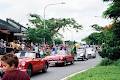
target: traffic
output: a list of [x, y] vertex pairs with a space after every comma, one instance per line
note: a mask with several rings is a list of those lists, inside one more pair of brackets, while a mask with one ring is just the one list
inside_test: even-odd
[[[96, 58], [97, 50], [96, 46], [94, 45], [86, 45], [72, 46], [74, 47], [70, 49], [70, 47], [62, 44], [60, 45], [50, 47], [49, 45], [46, 45], [46, 47], [41, 46], [43, 47], [37, 45], [27, 48], [27, 46], [22, 47], [22, 49], [16, 52], [15, 55], [18, 57], [19, 61], [18, 67], [17, 69], [26, 73], [31, 77], [36, 73], [40, 72], [45, 73], [46, 73], [49, 67], [58, 66], [68, 66], [66, 65], [70, 66], [68, 64], [72, 65], [73, 64], [77, 61], [85, 61], [92, 58]], [[4, 71], [2, 71], [2, 67], [3, 67], [1, 63], [1, 69], [0, 74], [3, 75]], [[71, 52], [75, 52], [75, 54], [74, 54]], [[74, 50], [76, 51], [72, 51], [72, 49]]]

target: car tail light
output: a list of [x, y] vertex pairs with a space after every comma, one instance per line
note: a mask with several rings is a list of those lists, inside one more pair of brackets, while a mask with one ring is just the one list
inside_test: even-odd
[[25, 66], [26, 62], [21, 62], [21, 66]]
[[60, 60], [64, 60], [64, 57], [60, 57]]
[[20, 62], [19, 66], [18, 67], [23, 69], [24, 68], [26, 63], [24, 62]]
[[18, 67], [20, 69], [25, 69], [26, 68], [25, 64], [27, 64], [25, 62], [21, 62]]

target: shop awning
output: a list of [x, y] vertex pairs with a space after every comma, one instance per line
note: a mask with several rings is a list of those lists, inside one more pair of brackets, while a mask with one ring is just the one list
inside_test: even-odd
[[4, 30], [0, 29], [0, 32], [7, 34], [10, 34], [9, 30]]
[[15, 27], [15, 26], [12, 25], [5, 21], [0, 19], [0, 31], [1, 29], [4, 30], [10, 30], [8, 31], [16, 33], [20, 32], [20, 29]]

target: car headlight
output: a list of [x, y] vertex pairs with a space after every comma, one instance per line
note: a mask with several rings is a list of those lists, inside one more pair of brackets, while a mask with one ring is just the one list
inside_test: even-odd
[[65, 57], [60, 57], [60, 60], [63, 60], [64, 58]]
[[84, 56], [84, 53], [81, 53], [80, 56]]
[[21, 62], [21, 66], [25, 66], [26, 62]]

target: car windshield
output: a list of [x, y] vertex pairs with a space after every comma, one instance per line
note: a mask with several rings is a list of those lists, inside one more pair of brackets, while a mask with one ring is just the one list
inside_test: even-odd
[[77, 52], [84, 52], [86, 50], [84, 48], [81, 48], [77, 49]]
[[93, 51], [93, 48], [87, 48], [86, 51], [88, 52]]
[[59, 50], [58, 53], [58, 55], [67, 55], [67, 52], [64, 50]]
[[16, 53], [16, 56], [19, 58], [27, 57], [31, 58], [35, 58], [35, 53], [28, 52], [24, 51], [20, 51], [22, 52]]

